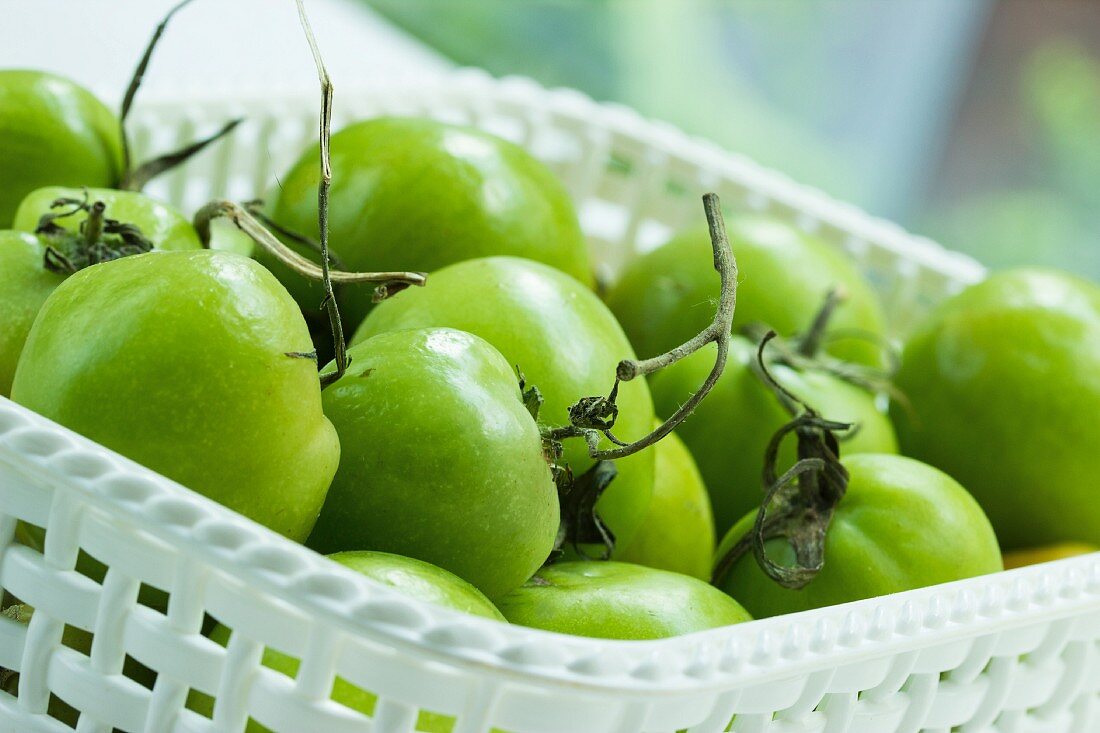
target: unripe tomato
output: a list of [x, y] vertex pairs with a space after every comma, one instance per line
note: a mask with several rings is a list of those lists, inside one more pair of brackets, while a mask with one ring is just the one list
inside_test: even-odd
[[709, 581], [715, 545], [715, 528], [708, 494], [693, 457], [675, 432], [656, 443], [653, 498], [646, 516], [630, 544], [620, 548], [615, 555], [621, 561], [680, 573]]
[[378, 550], [402, 554], [439, 565], [469, 582], [493, 599], [520, 585], [539, 568], [552, 550], [560, 522], [557, 491], [535, 419], [525, 407], [513, 367], [490, 344], [473, 334], [442, 328], [386, 332], [351, 347], [349, 371], [323, 392], [323, 410], [335, 426], [343, 447], [341, 462], [320, 517], [307, 544], [321, 552], [344, 550]]
[[[331, 248], [345, 270], [405, 270], [432, 271], [458, 261], [492, 255], [515, 255], [552, 265], [590, 285], [592, 278], [588, 250], [569, 196], [552, 171], [521, 148], [485, 132], [426, 119], [380, 118], [355, 123], [334, 134], [331, 140], [333, 178], [329, 219]], [[318, 236], [317, 191], [319, 179], [317, 146], [312, 146], [280, 181], [271, 206], [272, 217], [284, 227], [314, 238]], [[316, 311], [323, 295], [319, 284], [308, 282], [276, 263], [263, 258], [308, 313]], [[339, 295], [349, 332], [361, 321], [371, 307], [372, 287], [345, 287]]]
[[[841, 459], [850, 476], [847, 491], [836, 508], [825, 537], [823, 568], [802, 590], [784, 588], [763, 573], [751, 551], [741, 557], [716, 584], [741, 602], [754, 617], [761, 618], [828, 606], [996, 572], [1002, 569], [1000, 550], [988, 519], [968, 492], [949, 476], [930, 466], [902, 456], [863, 454]], [[722, 540], [716, 555], [720, 558], [753, 528], [755, 513], [746, 515]], [[765, 543], [768, 556], [782, 564], [794, 564], [794, 551], [785, 539], [776, 538]]]
[[665, 638], [748, 621], [752, 619], [742, 606], [721, 591], [698, 579], [676, 573], [619, 562], [572, 561], [547, 566], [523, 586], [498, 601], [498, 608], [511, 623], [562, 633], [596, 638], [638, 640]]
[[[331, 559], [390, 587], [406, 596], [454, 610], [504, 622], [503, 616], [476, 588], [441, 568], [410, 558], [378, 552], [346, 552], [330, 555]], [[334, 683], [331, 697], [336, 702], [369, 717], [373, 715], [378, 697], [338, 677]], [[300, 664], [299, 660], [272, 649], [264, 648], [262, 665], [291, 677], [296, 676]], [[431, 733], [449, 733], [455, 723], [452, 717], [422, 711], [418, 717], [416, 730]], [[192, 690], [187, 707], [208, 717], [213, 716], [214, 698]], [[210, 639], [225, 647], [228, 643], [232, 631], [220, 623], [211, 633]], [[267, 733], [269, 729], [250, 718], [245, 733]]]
[[[763, 498], [762, 479], [766, 447], [774, 434], [791, 418], [768, 386], [758, 377], [752, 366], [757, 361], [757, 346], [744, 337], [735, 336], [731, 338], [728, 364], [711, 393], [676, 430], [695, 458], [711, 500], [716, 528], [721, 535], [748, 512], [758, 508]], [[842, 444], [845, 453], [894, 453], [898, 447], [889, 417], [877, 408], [872, 394], [829, 373], [817, 369], [799, 370], [776, 363], [768, 368], [779, 383], [831, 420], [855, 423], [859, 427]], [[694, 385], [701, 384], [713, 366], [716, 346], [712, 344], [652, 376], [650, 385], [658, 415], [674, 413]], [[788, 440], [781, 450], [778, 469], [781, 474], [796, 461], [794, 446]]]
[[[46, 264], [46, 248], [54, 243], [48, 238], [13, 232], [0, 232], [0, 312], [4, 317], [0, 322], [0, 395], [9, 395], [16, 364], [36, 313], [49, 294], [64, 279], [65, 274], [51, 271]], [[154, 247], [164, 249], [199, 249], [201, 244], [191, 224], [175, 209], [138, 193], [101, 189], [87, 190], [88, 201], [101, 201], [107, 205], [104, 216], [137, 226]], [[74, 207], [49, 208], [53, 202], [62, 198], [81, 200], [85, 197], [85, 190], [47, 187], [32, 192], [23, 200], [15, 217], [15, 227], [26, 232], [35, 231], [42, 215], [66, 210]], [[55, 219], [55, 224], [76, 235], [87, 216], [83, 210]]]
[[87, 90], [67, 79], [45, 72], [26, 70], [0, 70], [0, 227], [9, 227], [19, 202], [31, 191], [47, 185], [111, 187], [117, 185], [122, 174], [122, 162], [119, 124], [115, 115]]
[[32, 328], [16, 370], [12, 399], [295, 540], [304, 540], [313, 526], [338, 461], [339, 444], [333, 427], [323, 415], [315, 361], [299, 355], [312, 349], [306, 325], [293, 300], [270, 274], [255, 262], [237, 255], [203, 250], [139, 254], [89, 267], [70, 276], [46, 299]]
[[[87, 190], [88, 202], [102, 201], [106, 206], [105, 214], [108, 218], [135, 225], [156, 248], [164, 250], [187, 250], [200, 249], [202, 245], [191, 223], [174, 207], [138, 192], [92, 188]], [[85, 195], [85, 189], [50, 186], [31, 191], [20, 203], [13, 222], [13, 229], [34, 232], [42, 215], [64, 209], [51, 209], [52, 202], [63, 198], [81, 200]], [[56, 219], [55, 223], [73, 232], [79, 232], [81, 223], [87, 219], [87, 213], [79, 211], [70, 216]]]
[[[862, 337], [838, 339], [827, 345], [830, 353], [847, 360], [874, 365], [881, 363], [881, 348], [867, 340], [884, 334], [884, 318], [877, 297], [845, 254], [781, 221], [759, 215], [741, 214], [728, 217], [727, 231], [739, 272], [734, 332], [753, 322], [765, 323], [782, 336], [790, 336], [807, 327], [828, 292], [839, 287], [848, 295], [832, 317], [830, 333], [838, 335], [847, 331], [859, 331]], [[721, 284], [713, 268], [708, 230], [694, 229], [682, 233], [660, 247], [630, 263], [606, 299], [640, 356], [647, 358], [666, 351], [690, 339], [710, 323]]]
[[942, 304], [906, 342], [896, 382], [912, 403], [912, 416], [899, 408], [895, 419], [903, 452], [944, 469], [967, 486], [989, 515], [1003, 547], [1010, 549], [1071, 541], [1100, 544], [1100, 509], [1095, 500], [1093, 459], [1100, 446], [1100, 288], [1091, 283], [1054, 271], [1018, 270], [995, 274]]
[[37, 312], [48, 296], [65, 277], [44, 268], [45, 245], [33, 235], [12, 231], [0, 231], [0, 395], [8, 397], [18, 359]]
[[[521, 369], [528, 383], [537, 386], [545, 400], [538, 421], [551, 427], [568, 424], [568, 407], [584, 396], [608, 395], [619, 360], [635, 356], [613, 315], [584, 284], [549, 266], [520, 258], [494, 257], [460, 262], [431, 274], [429, 287], [406, 290], [377, 306], [355, 334], [355, 343], [374, 335], [403, 329], [442, 326], [476, 333], [497, 348], [509, 362]], [[645, 450], [615, 462], [619, 472], [596, 506], [620, 543], [628, 545], [648, 510], [653, 488], [653, 451]], [[619, 413], [614, 432], [620, 439], [631, 440], [645, 435], [652, 429], [653, 409], [646, 381], [641, 379], [621, 384], [618, 397]], [[564, 459], [578, 475], [593, 465], [583, 440], [566, 441]]]

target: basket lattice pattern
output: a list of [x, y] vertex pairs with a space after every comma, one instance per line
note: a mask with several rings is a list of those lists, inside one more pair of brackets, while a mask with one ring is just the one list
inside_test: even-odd
[[[241, 731], [250, 717], [273, 730], [291, 733], [416, 730], [422, 710], [453, 717], [455, 733], [648, 733], [740, 731], [744, 733], [1090, 733], [1099, 729], [1100, 559], [1089, 557], [657, 642], [611, 642], [559, 636], [451, 613], [404, 598], [0, 397], [0, 588], [36, 610], [28, 625], [0, 616], [0, 666], [19, 674], [17, 683], [0, 692], [0, 731], [66, 731], [69, 727], [45, 714], [53, 696], [79, 711], [77, 731]], [[620, 108], [598, 105], [573, 92], [547, 92], [528, 82], [463, 74], [440, 88], [355, 94], [338, 112], [343, 119], [381, 112], [426, 114], [489, 128], [527, 145], [553, 164], [576, 196], [610, 277], [622, 259], [699, 216], [698, 192], [717, 189], [728, 205], [774, 211], [853, 253], [886, 297], [897, 329], [938, 299], [982, 275], [980, 266], [740, 159]], [[246, 199], [270, 184], [311, 135], [315, 124], [309, 99], [147, 109], [136, 120], [138, 142], [145, 148], [168, 147], [228, 114], [247, 113], [251, 123], [188, 171], [162, 182], [159, 193], [188, 208], [219, 194]], [[370, 718], [329, 700], [337, 676], [379, 696]], [[293, 679], [259, 665], [265, 645], [303, 660]], [[217, 698], [212, 720], [185, 707], [191, 689]], [[150, 688], [121, 673], [128, 657], [158, 673]], [[201, 635], [214, 619], [235, 629], [225, 649]], [[62, 644], [66, 626], [93, 634], [87, 650]], [[28, 526], [46, 529], [41, 548], [22, 541]], [[76, 570], [89, 568], [89, 556], [107, 568], [100, 581]]]

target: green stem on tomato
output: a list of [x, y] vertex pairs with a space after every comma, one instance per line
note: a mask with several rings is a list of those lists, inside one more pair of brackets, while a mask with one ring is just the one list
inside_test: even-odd
[[103, 233], [104, 221], [106, 206], [103, 201], [95, 201], [87, 211], [87, 217], [83, 225], [83, 236], [85, 244], [90, 247], [98, 243]]
[[[201, 207], [195, 214], [193, 224], [204, 246], [208, 246], [212, 235], [211, 228], [212, 221], [217, 218], [226, 218], [272, 256], [301, 276], [317, 281], [324, 281], [325, 273], [322, 267], [291, 249], [276, 237], [259, 221], [242, 206], [227, 200], [214, 200]], [[327, 274], [331, 282], [348, 284], [359, 283], [379, 283], [379, 288], [384, 288], [387, 295], [411, 285], [421, 286], [426, 283], [427, 275], [419, 272], [398, 271], [386, 272], [348, 272], [330, 269]]]
[[[545, 436], [550, 443], [581, 436], [588, 444], [590, 456], [597, 460], [614, 460], [634, 454], [658, 442], [674, 430], [710, 392], [723, 372], [728, 357], [730, 332], [736, 306], [737, 266], [725, 229], [718, 196], [712, 192], [702, 196], [711, 239], [714, 265], [721, 282], [721, 290], [714, 318], [708, 326], [693, 338], [663, 354], [643, 360], [625, 359], [619, 362], [612, 390], [607, 397], [585, 397], [569, 408], [570, 424], [546, 431]], [[618, 411], [616, 400], [620, 382], [630, 381], [640, 376], [646, 376], [675, 363], [713, 342], [717, 346], [714, 366], [701, 386], [672, 415], [646, 436], [632, 442], [621, 441], [611, 433]], [[616, 446], [608, 449], [599, 448], [600, 434]]]
[[328, 313], [334, 348], [336, 369], [322, 376], [322, 387], [335, 382], [343, 376], [349, 364], [342, 321], [333, 289], [330, 270], [328, 213], [329, 193], [332, 178], [330, 149], [332, 101], [334, 88], [330, 77], [325, 67], [302, 0], [296, 0], [300, 22], [315, 63], [321, 89], [321, 108], [319, 118], [320, 181], [318, 187], [318, 216], [320, 253], [324, 294], [322, 305]]

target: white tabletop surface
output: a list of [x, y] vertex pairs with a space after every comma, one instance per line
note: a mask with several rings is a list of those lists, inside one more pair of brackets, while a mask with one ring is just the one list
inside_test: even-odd
[[[138, 103], [191, 92], [216, 96], [244, 89], [251, 93], [267, 89], [300, 90], [317, 89], [316, 75], [292, 0], [196, 0], [173, 19], [150, 66]], [[110, 104], [117, 103], [153, 29], [176, 0], [0, 0], [0, 68], [39, 68], [61, 73], [89, 87]], [[365, 87], [376, 81], [412, 80], [446, 72], [450, 63], [354, 0], [308, 0], [306, 7], [336, 89]]]

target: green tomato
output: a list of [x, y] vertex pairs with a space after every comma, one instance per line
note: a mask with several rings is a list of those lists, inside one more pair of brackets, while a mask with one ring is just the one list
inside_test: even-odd
[[384, 552], [352, 551], [331, 554], [331, 559], [409, 597], [464, 613], [501, 621], [505, 620], [499, 610], [476, 587], [450, 572], [432, 564], [413, 558]]
[[117, 186], [122, 174], [122, 165], [119, 123], [115, 115], [87, 90], [71, 81], [49, 73], [27, 70], [0, 70], [0, 227], [9, 227], [19, 203], [29, 192], [46, 185], [89, 186]]
[[[335, 134], [331, 139], [333, 179], [329, 217], [331, 245], [344, 270], [366, 271], [393, 270], [432, 271], [458, 261], [492, 255], [514, 255], [547, 263], [590, 285], [592, 278], [587, 245], [568, 194], [550, 170], [521, 148], [485, 132], [426, 119], [380, 118], [354, 123]], [[311, 147], [280, 182], [270, 209], [274, 219], [289, 229], [313, 237], [318, 237], [317, 194], [319, 175], [317, 146]], [[320, 285], [302, 278], [267, 256], [260, 260], [270, 266], [307, 313], [316, 312], [323, 295]], [[344, 287], [339, 296], [349, 331], [371, 310], [372, 286]]]
[[691, 453], [676, 434], [672, 432], [655, 446], [655, 467], [653, 497], [648, 511], [632, 542], [618, 550], [616, 557], [621, 561], [676, 572], [706, 580], [710, 578], [715, 542], [715, 528], [708, 493]]
[[308, 330], [293, 300], [266, 269], [242, 256], [205, 250], [140, 254], [88, 267], [70, 276], [46, 299], [29, 334], [15, 374], [12, 399], [291, 538], [303, 541], [313, 526], [340, 456], [335, 430], [322, 413], [319, 383], [314, 361], [293, 354], [311, 350]]
[[547, 566], [526, 584], [498, 601], [498, 607], [510, 623], [556, 632], [596, 638], [631, 640], [659, 639], [750, 621], [750, 614], [732, 598], [701, 580], [676, 573], [619, 562], [573, 561]]
[[[331, 559], [374, 580], [389, 586], [406, 596], [454, 610], [495, 620], [504, 621], [503, 617], [491, 602], [474, 587], [445, 570], [411, 558], [376, 552], [347, 552], [330, 555]], [[332, 697], [334, 701], [369, 717], [373, 715], [377, 696], [338, 677], [334, 682]], [[262, 665], [293, 678], [298, 672], [299, 660], [267, 647], [263, 652]], [[425, 712], [420, 712], [416, 730], [428, 733], [449, 733], [454, 725], [454, 717]], [[192, 690], [187, 707], [208, 717], [213, 716], [214, 698]], [[218, 624], [209, 637], [222, 646], [227, 646], [231, 633], [228, 627]], [[266, 733], [269, 729], [250, 718], [245, 733]]]
[[1093, 457], [1100, 441], [1096, 417], [1100, 410], [1100, 288], [1091, 283], [1054, 271], [1018, 270], [995, 274], [942, 304], [907, 340], [896, 382], [911, 402], [913, 414], [897, 408], [895, 419], [903, 452], [942, 468], [966, 485], [986, 510], [1005, 549], [1012, 549], [1070, 541], [1100, 544], [1100, 510], [1095, 501]]
[[[101, 201], [106, 205], [105, 217], [135, 225], [158, 250], [189, 250], [200, 249], [202, 245], [191, 223], [176, 208], [137, 192], [92, 188], [87, 193], [89, 202]], [[61, 209], [51, 209], [51, 204], [59, 198], [83, 199], [84, 189], [49, 186], [32, 191], [20, 204], [14, 218], [13, 229], [35, 232], [42, 214], [55, 213]], [[79, 232], [81, 223], [87, 219], [86, 212], [78, 212], [70, 216], [56, 219], [55, 223], [73, 232]]]
[[[971, 495], [950, 477], [935, 468], [902, 456], [866, 454], [849, 456], [841, 461], [850, 474], [847, 492], [837, 506], [826, 534], [823, 569], [801, 591], [784, 588], [763, 574], [751, 551], [741, 557], [720, 581], [718, 586], [740, 601], [757, 618], [812, 609], [894, 593], [1000, 571], [1002, 567], [1001, 553], [989, 521]], [[717, 555], [721, 557], [752, 529], [756, 513], [751, 513], [733, 527], [720, 544]], [[795, 553], [785, 539], [773, 539], [764, 543], [769, 557], [778, 562], [793, 565]]]
[[[881, 364], [881, 348], [866, 340], [868, 335], [873, 339], [884, 334], [884, 316], [876, 295], [846, 255], [820, 240], [778, 220], [757, 215], [729, 216], [727, 230], [739, 271], [734, 333], [751, 322], [764, 323], [786, 337], [807, 329], [829, 290], [841, 286], [848, 298], [835, 310], [829, 331], [835, 339], [827, 351], [843, 359], [873, 365]], [[681, 233], [662, 246], [630, 263], [606, 299], [640, 356], [648, 357], [664, 352], [690, 339], [711, 322], [721, 283], [713, 265], [709, 235], [704, 228]], [[840, 332], [859, 331], [863, 338], [839, 338]]]
[[[582, 397], [607, 394], [613, 382], [617, 363], [635, 355], [613, 315], [584, 284], [547, 265], [517, 258], [493, 257], [460, 262], [431, 274], [429, 287], [409, 289], [377, 306], [353, 337], [356, 342], [377, 334], [404, 329], [438, 326], [456, 328], [479, 335], [498, 349], [511, 365], [518, 365], [530, 384], [537, 386], [545, 400], [538, 418], [543, 425], [558, 426], [568, 424], [568, 407]], [[642, 522], [650, 504], [653, 487], [653, 452], [646, 450], [616, 462], [618, 473], [596, 507], [621, 544], [628, 544]], [[638, 439], [651, 431], [654, 415], [646, 380], [637, 379], [620, 385], [615, 433], [622, 440]], [[582, 439], [566, 441], [564, 459], [578, 475], [594, 464]]]
[[13, 231], [0, 231], [0, 312], [3, 316], [0, 320], [0, 396], [9, 396], [16, 366], [28, 333], [39, 309], [51, 292], [63, 281], [64, 277], [48, 270], [43, 266], [45, 245], [32, 235]]
[[[746, 513], [759, 507], [764, 495], [762, 486], [765, 452], [772, 436], [792, 418], [771, 390], [759, 379], [752, 366], [757, 360], [757, 346], [741, 336], [731, 337], [728, 364], [711, 393], [676, 430], [696, 460], [710, 497], [716, 529], [721, 535]], [[896, 453], [897, 443], [890, 420], [876, 405], [874, 395], [824, 371], [812, 370], [800, 371], [778, 364], [768, 368], [779, 383], [812, 406], [825, 418], [858, 424], [858, 429], [841, 441], [845, 453]], [[716, 346], [712, 344], [651, 377], [651, 389], [658, 415], [671, 415], [708, 375], [714, 363]], [[793, 439], [785, 441], [779, 455], [778, 472], [782, 473], [797, 460]]]
[[[14, 371], [29, 329], [40, 306], [65, 276], [46, 269], [44, 257], [48, 240], [14, 232], [0, 232], [0, 309], [7, 317], [0, 325], [0, 395], [8, 396]], [[138, 193], [105, 189], [89, 189], [89, 201], [103, 201], [107, 206], [105, 215], [109, 218], [136, 225], [157, 249], [199, 249], [201, 244], [191, 224], [175, 209]], [[42, 215], [51, 212], [50, 204], [59, 198], [83, 198], [84, 190], [55, 187], [45, 187], [31, 192], [22, 202], [15, 217], [15, 227], [26, 232], [34, 231]], [[54, 221], [75, 234], [87, 215], [82, 211]]]
[[394, 552], [436, 564], [463, 578], [494, 598], [520, 585], [540, 567], [553, 548], [559, 524], [557, 491], [537, 424], [523, 402], [516, 375], [507, 361], [486, 341], [463, 331], [441, 328], [384, 333], [351, 347], [349, 371], [323, 392], [323, 410], [335, 426], [343, 447], [342, 460], [308, 545], [323, 553], [341, 550], [377, 550]]

